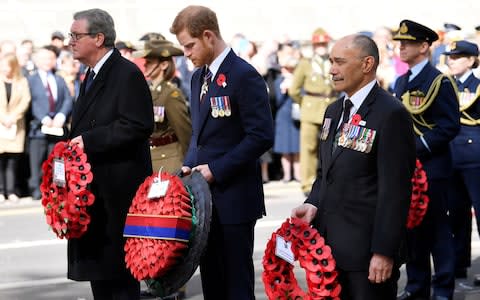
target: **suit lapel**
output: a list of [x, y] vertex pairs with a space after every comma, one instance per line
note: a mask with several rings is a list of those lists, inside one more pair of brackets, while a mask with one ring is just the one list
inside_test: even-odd
[[[200, 105], [199, 119], [198, 120], [199, 136], [203, 129], [208, 118], [211, 112], [211, 107], [210, 98], [217, 96], [228, 96], [224, 93], [226, 93], [228, 86], [224, 88], [220, 86], [215, 82], [220, 74], [224, 74], [228, 79], [228, 74], [236, 56], [232, 50], [231, 50], [225, 58], [215, 76], [210, 83], [208, 91], [204, 99]], [[196, 85], [200, 86], [203, 82], [203, 76], [200, 76], [200, 82]]]
[[[366, 118], [376, 97], [377, 92], [379, 87], [377, 83], [375, 85], [365, 99], [355, 114], [361, 115], [362, 120], [366, 120]], [[331, 167], [335, 161], [344, 150], [345, 148], [340, 146], [336, 148], [336, 150], [332, 153], [330, 147], [331, 159], [329, 162], [327, 170], [331, 168]], [[343, 98], [342, 98], [337, 108], [336, 113], [336, 118], [335, 125], [337, 126], [339, 121], [340, 115], [342, 111], [343, 107]], [[335, 133], [333, 133], [330, 138], [330, 142], [329, 144], [332, 148], [334, 141], [335, 137]], [[338, 127], [333, 127], [336, 128]]]
[[[75, 109], [74, 118], [72, 122], [72, 131], [73, 131], [82, 118], [96, 99], [96, 96], [100, 90], [101, 91], [105, 83], [106, 78], [113, 63], [116, 60], [120, 57], [118, 50], [114, 49], [111, 55], [105, 62], [96, 76], [88, 91], [85, 92], [85, 81], [81, 83], [80, 95], [78, 99], [75, 104]], [[87, 78], [88, 74], [86, 74], [85, 78]]]

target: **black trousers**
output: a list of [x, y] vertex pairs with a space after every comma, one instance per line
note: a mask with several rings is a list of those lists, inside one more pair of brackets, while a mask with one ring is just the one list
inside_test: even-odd
[[200, 268], [202, 283], [203, 294], [205, 300], [250, 300], [255, 299], [254, 288], [255, 283], [253, 261], [254, 229], [256, 221], [239, 224], [220, 224], [216, 213], [214, 209], [212, 216], [210, 231], [207, 248], [200, 262]]
[[0, 193], [7, 197], [11, 194], [17, 194], [15, 189], [16, 181], [17, 167], [20, 155], [21, 154], [15, 153], [0, 153]]
[[42, 172], [41, 168], [44, 160], [45, 160], [52, 150], [55, 144], [55, 143], [50, 142], [45, 138], [31, 138], [29, 141], [29, 149], [30, 169], [31, 175], [29, 181], [29, 187], [31, 192], [34, 199], [40, 199], [41, 197], [40, 188], [39, 188], [41, 180]]
[[339, 282], [341, 286], [341, 292], [340, 299], [345, 300], [395, 300], [397, 295], [397, 282], [400, 276], [400, 272], [398, 267], [394, 267], [392, 271], [392, 277], [383, 283], [371, 283], [368, 279], [368, 271], [364, 272], [348, 272], [339, 270]]
[[129, 278], [114, 280], [103, 280], [91, 281], [91, 287], [94, 299], [97, 300], [140, 300], [140, 283], [132, 277]]

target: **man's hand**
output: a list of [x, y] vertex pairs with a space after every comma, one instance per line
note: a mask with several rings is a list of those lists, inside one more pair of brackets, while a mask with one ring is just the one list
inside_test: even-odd
[[370, 262], [369, 269], [369, 274], [368, 279], [373, 283], [383, 283], [391, 277], [392, 273], [393, 263], [393, 259], [389, 257], [383, 255], [377, 254], [373, 254]]
[[84, 149], [84, 145], [82, 136], [78, 136], [74, 138], [70, 141], [70, 145], [72, 145], [76, 144], [82, 149]]
[[202, 164], [204, 165], [199, 165], [193, 168], [192, 171], [199, 171], [208, 183], [212, 183], [214, 180], [213, 174], [211, 172], [208, 166], [208, 164]]
[[190, 175], [192, 171], [190, 167], [186, 166], [183, 166], [182, 165], [181, 170], [183, 174], [183, 175], [187, 176], [185, 175]]
[[314, 205], [306, 203], [293, 209], [291, 213], [291, 217], [294, 218], [298, 218], [310, 224], [316, 215], [317, 209]]

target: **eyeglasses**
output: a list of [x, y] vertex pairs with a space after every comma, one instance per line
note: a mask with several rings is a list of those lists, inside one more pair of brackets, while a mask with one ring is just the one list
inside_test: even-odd
[[75, 33], [69, 32], [71, 33], [68, 33], [69, 38], [74, 41], [78, 41], [79, 40], [83, 37], [85, 36], [95, 34], [93, 33], [89, 33], [91, 32], [85, 33]]

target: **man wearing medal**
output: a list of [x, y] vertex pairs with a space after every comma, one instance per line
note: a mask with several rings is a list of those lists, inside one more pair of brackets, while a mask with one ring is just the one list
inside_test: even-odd
[[[330, 72], [336, 91], [343, 91], [345, 95], [330, 105], [325, 112], [325, 119], [331, 118], [332, 122], [327, 139], [320, 142], [319, 165], [317, 175], [310, 194], [303, 205], [293, 209], [292, 216], [313, 224], [325, 239], [325, 243], [331, 247], [339, 275], [339, 282], [342, 288], [340, 299], [345, 300], [391, 300], [396, 298], [400, 267], [402, 259], [399, 252], [404, 236], [412, 186], [411, 181], [415, 163], [415, 146], [411, 119], [405, 107], [396, 99], [380, 87], [376, 80], [376, 71], [379, 61], [379, 53], [375, 42], [366, 36], [357, 34], [344, 37], [335, 44], [330, 54], [331, 67]], [[348, 146], [355, 140], [359, 143], [361, 128], [370, 133], [365, 152]], [[342, 134], [349, 140], [342, 143], [336, 139], [342, 129], [351, 128]], [[354, 118], [357, 125], [351, 124]]]
[[[400, 58], [410, 66], [406, 74], [398, 78], [394, 90], [396, 96], [401, 99], [413, 118], [416, 146], [416, 155], [422, 164], [427, 176], [428, 186], [427, 194], [429, 198], [428, 209], [421, 224], [407, 232], [407, 244], [409, 256], [406, 265], [408, 281], [406, 286], [398, 300], [423, 299], [430, 299], [431, 288], [433, 288], [433, 299], [452, 299], [455, 286], [453, 239], [447, 209], [448, 182], [453, 170], [451, 154], [449, 143], [458, 134], [460, 117], [459, 108], [453, 80], [444, 75], [429, 62], [430, 48], [431, 44], [438, 39], [438, 35], [428, 27], [410, 20], [404, 20], [400, 22], [399, 29], [393, 39], [400, 41]], [[433, 256], [435, 274], [431, 275], [431, 256]], [[411, 97], [416, 97], [415, 101], [411, 102]]]
[[[170, 29], [184, 49], [184, 53], [198, 69], [192, 76], [191, 95], [192, 136], [182, 170], [186, 174], [199, 171], [209, 184], [212, 196], [212, 217], [207, 247], [200, 263], [200, 269], [204, 299], [209, 300], [225, 299], [232, 300], [255, 300], [254, 289], [255, 282], [253, 260], [254, 228], [257, 220], [265, 214], [263, 187], [260, 169], [259, 157], [273, 145], [273, 124], [266, 86], [262, 77], [254, 68], [236, 55], [227, 45], [221, 36], [216, 14], [205, 6], [188, 6], [177, 15]], [[209, 87], [205, 90], [201, 88], [205, 83]]]

